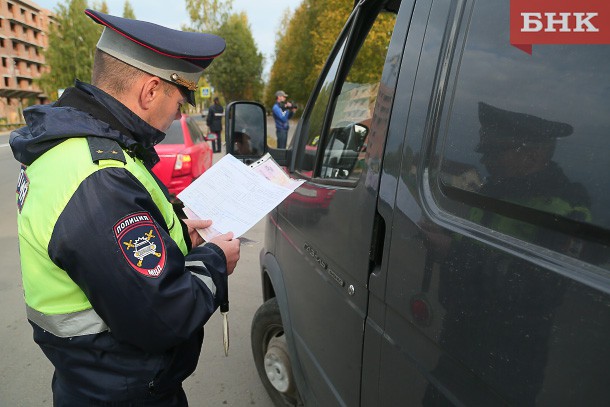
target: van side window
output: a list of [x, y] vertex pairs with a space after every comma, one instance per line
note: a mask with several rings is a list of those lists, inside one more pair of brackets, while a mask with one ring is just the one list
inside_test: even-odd
[[316, 100], [306, 123], [306, 128], [304, 132], [307, 135], [303, 138], [306, 140], [304, 150], [300, 155], [297, 164], [297, 169], [304, 175], [308, 177], [312, 177], [322, 129], [325, 114], [338, 71], [340, 61], [342, 57], [345, 46], [345, 40], [335, 55], [332, 63], [322, 83], [320, 90], [316, 96]]
[[396, 13], [382, 12], [377, 17], [359, 49], [343, 83], [339, 94], [334, 101], [334, 110], [328, 132], [323, 145], [323, 156], [319, 177], [346, 180], [357, 181], [363, 169], [367, 145], [367, 139], [370, 128], [385, 59], [396, 19]]
[[610, 268], [609, 259], [592, 259], [586, 254], [607, 252], [610, 239], [610, 184], [607, 177], [610, 166], [610, 116], [605, 111], [610, 93], [610, 55], [602, 45], [543, 45], [534, 47], [532, 56], [510, 45], [508, 27], [503, 20], [505, 13], [493, 11], [494, 5], [484, 2], [476, 2], [464, 46], [455, 47], [462, 54], [455, 56], [445, 106], [434, 157], [431, 161], [430, 176], [441, 192], [436, 195], [439, 205], [454, 214], [491, 230], [571, 256]]

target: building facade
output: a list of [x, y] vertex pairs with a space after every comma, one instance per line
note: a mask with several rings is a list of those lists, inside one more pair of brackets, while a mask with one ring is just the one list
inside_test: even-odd
[[55, 23], [51, 12], [38, 6], [34, 3], [24, 0], [0, 0], [0, 56], [1, 60], [0, 69], [0, 129], [12, 124], [18, 124], [23, 121], [22, 114], [23, 109], [29, 105], [49, 102], [48, 98], [34, 82], [46, 69], [43, 51], [48, 45], [48, 32]]

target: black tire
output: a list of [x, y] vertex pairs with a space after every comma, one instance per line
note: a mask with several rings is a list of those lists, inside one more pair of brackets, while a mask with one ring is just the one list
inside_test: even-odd
[[[276, 298], [272, 298], [260, 306], [253, 318], [251, 330], [251, 343], [253, 355], [258, 374], [275, 406], [280, 407], [301, 405], [294, 381], [294, 376], [290, 368], [283, 373], [288, 382], [287, 389], [283, 392], [278, 391], [271, 382], [267, 374], [265, 367], [265, 360], [271, 341], [274, 350], [278, 352], [284, 357], [289, 359], [284, 335], [284, 331], [279, 308]], [[289, 361], [284, 365], [291, 366]]]

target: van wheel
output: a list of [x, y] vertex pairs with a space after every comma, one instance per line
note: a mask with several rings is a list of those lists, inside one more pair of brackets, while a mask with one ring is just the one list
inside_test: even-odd
[[264, 303], [257, 311], [254, 316], [251, 329], [251, 343], [254, 360], [259, 375], [275, 406], [301, 406], [292, 371], [292, 367], [278, 305], [276, 298], [272, 298]]

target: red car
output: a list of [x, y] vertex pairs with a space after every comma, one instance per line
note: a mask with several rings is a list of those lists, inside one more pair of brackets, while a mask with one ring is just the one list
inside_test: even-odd
[[213, 154], [212, 150], [206, 141], [203, 133], [193, 118], [183, 114], [181, 119], [174, 121], [166, 132], [166, 136], [162, 142], [155, 146], [156, 151], [160, 158], [160, 162], [153, 167], [153, 171], [168, 189], [173, 201], [176, 201], [176, 195], [189, 185], [198, 177], [211, 167]]

